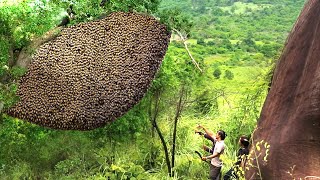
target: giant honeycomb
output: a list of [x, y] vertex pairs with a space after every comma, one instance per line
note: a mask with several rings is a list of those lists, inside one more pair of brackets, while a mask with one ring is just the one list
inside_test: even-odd
[[170, 40], [170, 32], [154, 18], [147, 15], [132, 13], [117, 12], [111, 14], [103, 19], [86, 23], [82, 23], [63, 29], [57, 37], [41, 46], [34, 55], [26, 73], [20, 80], [17, 92], [19, 101], [7, 111], [9, 115], [46, 127], [67, 130], [88, 130], [100, 127], [119, 118], [140, 101], [143, 97], [161, 64]]

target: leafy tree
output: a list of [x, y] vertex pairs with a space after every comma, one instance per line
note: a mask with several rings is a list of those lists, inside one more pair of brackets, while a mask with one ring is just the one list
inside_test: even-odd
[[216, 43], [213, 41], [208, 41], [207, 44], [209, 46], [214, 46]]
[[232, 12], [230, 13], [235, 13], [236, 9], [236, 7], [234, 6], [232, 6], [230, 11]]
[[259, 46], [259, 50], [267, 57], [272, 57], [276, 55], [277, 51], [279, 51], [279, 47], [280, 48], [278, 44], [274, 44], [267, 43], [265, 44], [261, 45], [263, 46]]
[[220, 97], [221, 94], [220, 93], [217, 89], [217, 91], [208, 90], [204, 90], [197, 98], [196, 96], [196, 102], [194, 107], [196, 111], [197, 112], [198, 112], [202, 115], [206, 115], [214, 111], [217, 111], [219, 106], [217, 98]]
[[[39, 1], [33, 4], [31, 0], [22, 2], [17, 4], [0, 6], [0, 22], [5, 25], [0, 27], [0, 38], [4, 40], [0, 42], [1, 58], [1, 74], [8, 74], [2, 77], [2, 81], [8, 83], [1, 87], [0, 99], [1, 103], [1, 108], [4, 105], [8, 107], [13, 104], [16, 87], [14, 79], [23, 74], [22, 70], [15, 68], [16, 56], [12, 56], [13, 52], [17, 51], [17, 54], [31, 43], [34, 38], [42, 36], [44, 33], [53, 28], [58, 24], [56, 20], [60, 13], [72, 10], [74, 16], [70, 18], [72, 24], [93, 20], [105, 13], [109, 13], [115, 11], [136, 11], [140, 12], [155, 13], [158, 5], [160, 1], [155, 0], [145, 1], [113, 1], [105, 7], [99, 6], [100, 1], [62, 1]], [[38, 155], [31, 150], [29, 154], [23, 154], [23, 149], [19, 150], [19, 146], [30, 147], [30, 149], [38, 149], [46, 142], [36, 140], [42, 135], [46, 136], [50, 133], [58, 131], [50, 130], [40, 127], [31, 125], [23, 121], [15, 120], [6, 116], [2, 116], [1, 123], [2, 127], [0, 133], [5, 141], [1, 141], [0, 154], [8, 156], [1, 158], [0, 165], [14, 165], [9, 162], [27, 162], [34, 172], [42, 172], [51, 171], [56, 162], [49, 161], [50, 167], [45, 164], [36, 164], [42, 161], [41, 157], [35, 157], [31, 155]], [[144, 131], [139, 128], [144, 128], [146, 124], [142, 119], [149, 120], [145, 118], [147, 113], [144, 107], [142, 111], [139, 107], [143, 106], [147, 103], [143, 103], [137, 106], [124, 117], [110, 126], [106, 126], [101, 133], [98, 129], [94, 135], [97, 138], [104, 136], [114, 138], [115, 134], [120, 134], [118, 138], [130, 135], [131, 140], [136, 131]], [[177, 21], [172, 22], [173, 27], [179, 29], [181, 25], [186, 24], [188, 26], [187, 20], [177, 18]], [[52, 155], [53, 161], [62, 161], [66, 159], [60, 159]], [[18, 138], [23, 137], [20, 139], [12, 139], [7, 137], [16, 137], [11, 135], [16, 133]], [[27, 176], [38, 179], [38, 174]], [[29, 143], [34, 141], [38, 143], [35, 147]], [[35, 164], [29, 164], [33, 158]], [[59, 169], [63, 167], [60, 162]], [[139, 112], [134, 110], [139, 108]], [[15, 124], [9, 123], [14, 122]]]
[[201, 39], [197, 39], [197, 44], [200, 45], [206, 45], [206, 44], [203, 38], [199, 38]]
[[0, 88], [1, 92], [0, 101], [4, 106], [6, 108], [13, 104], [16, 99], [15, 94], [16, 85], [15, 85], [14, 81], [24, 74], [19, 72], [24, 72], [24, 69], [20, 67], [16, 67], [17, 58], [23, 48], [24, 48], [30, 44], [30, 40], [37, 37], [42, 35], [51, 28], [55, 25], [55, 17], [60, 11], [54, 5], [51, 9], [46, 7], [46, 2], [38, 1], [40, 2], [34, 4], [30, 1], [23, 1], [19, 3], [11, 5], [6, 5], [6, 1], [5, 3], [0, 5], [0, 21], [2, 25], [0, 28], [0, 74], [1, 76], [0, 81], [1, 83]]
[[221, 45], [225, 48], [232, 51], [233, 49], [233, 47], [231, 43], [228, 39], [224, 39], [221, 44]]
[[221, 70], [218, 68], [214, 70], [213, 75], [216, 79], [219, 79], [221, 74]]
[[189, 15], [183, 13], [182, 14], [183, 10], [179, 8], [164, 8], [166, 9], [161, 9], [157, 14], [160, 18], [160, 22], [166, 24], [168, 29], [171, 30], [173, 29], [178, 30], [182, 33], [187, 35], [188, 36], [193, 25], [193, 24], [190, 20], [190, 19]]
[[234, 74], [229, 70], [225, 70], [225, 73], [224, 78], [229, 79], [227, 80], [232, 80], [234, 78]]

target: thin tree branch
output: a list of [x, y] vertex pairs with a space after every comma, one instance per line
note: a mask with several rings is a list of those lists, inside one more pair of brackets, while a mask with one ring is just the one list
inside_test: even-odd
[[173, 29], [176, 33], [177, 31], [178, 36], [179, 35], [183, 42], [186, 50], [187, 50], [188, 54], [192, 61], [195, 66], [199, 69], [201, 73], [203, 72], [199, 65], [193, 57], [191, 53], [188, 48], [186, 41], [186, 37], [185, 39], [183, 36], [178, 30], [174, 29]]
[[[171, 159], [172, 169], [174, 168], [175, 164], [175, 151], [176, 147], [177, 131], [177, 124], [183, 108], [183, 97], [185, 93], [184, 85], [183, 87], [182, 85], [179, 95], [179, 100], [177, 105], [176, 112], [174, 119], [174, 124], [173, 137], [172, 150], [171, 155], [172, 155]], [[172, 176], [174, 176], [174, 172], [172, 172]]]
[[158, 116], [159, 110], [159, 106], [161, 93], [159, 90], [155, 92], [155, 97], [154, 112], [155, 110], [154, 115], [151, 121], [152, 125], [156, 130], [163, 146], [164, 151], [165, 155], [166, 162], [168, 170], [169, 177], [172, 177], [172, 169], [169, 156], [168, 148], [166, 142], [158, 125], [156, 121], [156, 120]]

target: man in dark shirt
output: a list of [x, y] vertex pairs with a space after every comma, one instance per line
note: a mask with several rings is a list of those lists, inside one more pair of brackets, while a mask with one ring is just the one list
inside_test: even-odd
[[[237, 154], [237, 161], [231, 169], [225, 174], [224, 179], [224, 180], [239, 179], [239, 175], [241, 174], [241, 170], [240, 168], [244, 168], [244, 164], [246, 160], [246, 156], [249, 154], [249, 150], [248, 145], [249, 147], [249, 141], [247, 137], [243, 135], [239, 138], [239, 143], [240, 147]], [[245, 169], [241, 169], [243, 170]]]

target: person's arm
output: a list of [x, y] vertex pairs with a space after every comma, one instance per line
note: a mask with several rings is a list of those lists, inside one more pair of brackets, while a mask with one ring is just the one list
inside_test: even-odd
[[198, 128], [202, 128], [205, 132], [207, 134], [210, 136], [214, 136], [214, 133], [206, 128], [199, 124], [198, 127]]
[[212, 136], [210, 136], [210, 135], [206, 133], [205, 135], [204, 133], [204, 137], [209, 140], [213, 142], [214, 144], [216, 141], [216, 139]]
[[213, 150], [207, 146], [203, 145], [203, 149], [209, 153], [212, 154], [213, 152]]
[[197, 133], [202, 136], [203, 136], [207, 139], [213, 142], [214, 144], [216, 141], [216, 139], [212, 136], [206, 133], [200, 132], [202, 131], [195, 130], [195, 133]]
[[214, 158], [219, 156], [222, 151], [223, 151], [224, 147], [223, 145], [215, 145], [217, 146], [215, 152], [213, 154], [206, 157], [203, 157], [202, 160], [205, 160]]
[[205, 162], [205, 160], [214, 158], [218, 156], [219, 156], [220, 153], [215, 152], [214, 154], [213, 152], [213, 154], [206, 157], [202, 157], [202, 161], [203, 159]]
[[197, 133], [202, 136], [203, 134], [204, 136], [204, 133], [200, 131], [196, 130], [195, 129], [195, 133]]

